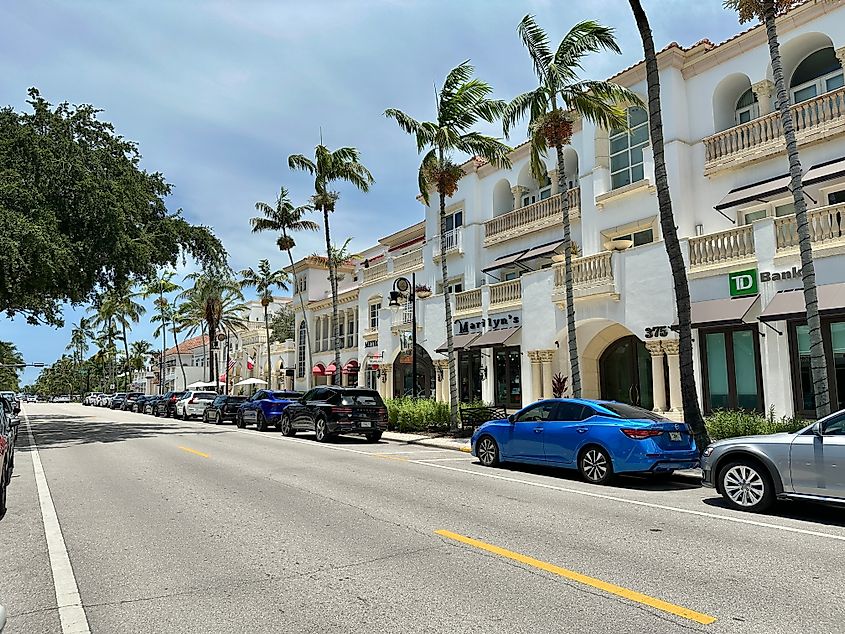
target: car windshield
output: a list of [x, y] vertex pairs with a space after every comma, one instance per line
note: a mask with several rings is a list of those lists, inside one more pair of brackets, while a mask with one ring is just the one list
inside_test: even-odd
[[216, 398], [217, 394], [213, 392], [198, 392], [194, 393], [194, 398], [201, 399], [212, 399]]
[[362, 390], [358, 391], [345, 391], [340, 394], [341, 404], [346, 406], [351, 405], [380, 406], [384, 404], [377, 392], [366, 390]]
[[297, 399], [302, 396], [299, 392], [285, 391], [275, 391], [271, 393], [275, 399]]
[[620, 417], [626, 419], [640, 419], [664, 422], [671, 422], [670, 420], [652, 411], [631, 405], [620, 403], [601, 402], [601, 406]]

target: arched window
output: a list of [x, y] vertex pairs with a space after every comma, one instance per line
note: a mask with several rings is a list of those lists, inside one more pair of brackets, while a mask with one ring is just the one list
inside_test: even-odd
[[298, 330], [297, 353], [297, 376], [300, 378], [304, 378], [306, 369], [306, 347], [307, 329], [305, 320], [300, 322]]
[[737, 125], [751, 121], [759, 116], [759, 108], [757, 96], [750, 87], [741, 95], [736, 104], [735, 111], [736, 121]]
[[790, 81], [790, 93], [794, 103], [799, 103], [813, 98], [824, 93], [843, 87], [845, 80], [842, 67], [831, 46], [815, 52], [805, 58], [796, 68]]
[[649, 141], [648, 117], [646, 110], [641, 107], [632, 107], [627, 109], [628, 130], [612, 130], [609, 137], [610, 153], [611, 187], [615, 189], [644, 179], [643, 156], [643, 148], [647, 146]]

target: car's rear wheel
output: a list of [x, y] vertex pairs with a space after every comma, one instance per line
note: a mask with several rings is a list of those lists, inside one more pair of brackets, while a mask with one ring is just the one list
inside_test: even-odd
[[236, 425], [237, 427], [242, 429], [246, 427], [246, 426], [245, 422], [243, 418], [243, 415], [240, 411], [236, 416]]
[[281, 431], [284, 436], [291, 437], [295, 435], [296, 431], [293, 427], [292, 422], [290, 418], [287, 414], [283, 414], [281, 421]]
[[208, 423], [210, 422], [209, 417], [207, 412], [204, 412], [202, 418], [202, 419], [204, 423]]
[[320, 415], [315, 421], [315, 430], [316, 440], [319, 442], [326, 442], [329, 437], [326, 420]]
[[4, 473], [0, 478], [0, 519], [5, 515], [7, 509], [6, 505], [7, 497], [7, 489], [8, 481]]
[[484, 466], [489, 467], [497, 466], [500, 461], [499, 449], [495, 440], [490, 435], [484, 435], [478, 441], [476, 447], [476, 453], [480, 463]]
[[606, 484], [612, 479], [613, 473], [613, 469], [611, 459], [608, 453], [602, 448], [596, 445], [592, 445], [585, 448], [581, 453], [578, 463], [579, 470], [583, 478], [587, 481], [594, 484]]
[[374, 431], [366, 434], [367, 441], [373, 443], [377, 442], [381, 439], [382, 435], [382, 431]]
[[259, 410], [257, 414], [256, 421], [256, 426], [258, 431], [263, 432], [267, 431], [268, 427], [268, 423], [265, 416], [262, 411]]
[[757, 463], [749, 460], [737, 460], [726, 465], [720, 470], [719, 481], [720, 491], [729, 505], [735, 509], [753, 512], [763, 512], [772, 505], [775, 499], [774, 487], [771, 478], [764, 468]]
[[223, 420], [221, 412], [217, 411], [219, 412], [216, 412], [215, 420], [215, 424], [219, 425], [223, 423]]
[[187, 410], [187, 406], [183, 408], [182, 416], [182, 420], [187, 421], [188, 421], [190, 417]]

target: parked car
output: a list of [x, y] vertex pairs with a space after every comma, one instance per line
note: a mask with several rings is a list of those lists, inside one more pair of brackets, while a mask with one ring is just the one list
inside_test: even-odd
[[70, 403], [72, 400], [70, 395], [57, 395], [59, 396], [56, 396], [51, 400], [55, 403]]
[[300, 392], [290, 391], [276, 391], [264, 389], [257, 392], [241, 404], [236, 417], [236, 423], [238, 427], [243, 428], [250, 424], [255, 423], [258, 431], [266, 431], [269, 425], [273, 425], [280, 429], [282, 415], [286, 407], [303, 396]]
[[127, 395], [127, 393], [120, 392], [122, 393], [115, 393], [112, 398], [109, 404], [110, 409], [121, 409], [123, 403]]
[[14, 457], [15, 441], [19, 420], [14, 416], [11, 402], [4, 398], [0, 398], [0, 518], [2, 518], [6, 511], [7, 488], [11, 478], [14, 466]]
[[114, 394], [104, 394], [100, 396], [97, 402], [97, 406], [102, 407], [110, 407]]
[[137, 399], [144, 394], [140, 392], [131, 392], [126, 394], [120, 405], [120, 409], [124, 411], [132, 411], [135, 403]]
[[732, 508], [760, 513], [772, 506], [776, 499], [800, 499], [825, 503], [845, 505], [845, 410], [841, 410], [810, 425], [795, 433], [784, 433], [733, 438], [717, 441], [706, 448], [702, 456], [703, 484], [716, 489]]
[[246, 396], [227, 395], [218, 395], [213, 401], [205, 410], [203, 414], [203, 421], [220, 424], [227, 420], [235, 421], [241, 404], [245, 402], [247, 398]]
[[146, 402], [152, 397], [148, 395], [141, 394], [135, 398], [132, 404], [128, 409], [133, 412], [138, 413], [143, 413]]
[[38, 398], [37, 395], [33, 394], [29, 394], [26, 398], [27, 402], [36, 403], [38, 402]]
[[363, 388], [349, 388], [330, 386], [320, 386], [309, 391], [297, 401], [293, 401], [285, 407], [281, 420], [281, 431], [288, 436], [292, 436], [299, 431], [314, 431], [318, 441], [324, 442], [339, 434], [354, 434], [363, 435], [372, 443], [380, 439], [388, 424], [387, 408], [377, 391]]
[[157, 402], [153, 412], [155, 416], [171, 417], [175, 417], [175, 410], [176, 402], [184, 395], [184, 391], [171, 391], [164, 394], [161, 399]]
[[583, 479], [593, 484], [606, 484], [618, 473], [671, 473], [675, 470], [693, 468], [699, 465], [699, 456], [692, 436], [686, 424], [672, 421], [648, 410], [622, 403], [581, 399], [547, 399], [532, 404], [505, 419], [486, 422], [473, 433], [470, 452], [485, 466], [495, 466], [502, 462], [516, 462], [557, 466], [579, 470]]
[[207, 391], [199, 391], [189, 390], [181, 394], [174, 407], [174, 417], [180, 417], [184, 420], [188, 420], [195, 416], [202, 416], [205, 410], [213, 401], [217, 396], [217, 392]]
[[88, 393], [83, 399], [82, 404], [85, 406], [91, 406], [96, 405], [98, 400], [103, 394], [95, 391], [94, 393]]
[[14, 392], [10, 391], [4, 391], [0, 393], [0, 398], [4, 398], [8, 403], [11, 410], [14, 414], [18, 414], [21, 410], [21, 403], [17, 396]]
[[144, 405], [143, 413], [146, 414], [153, 415], [157, 403], [162, 399], [163, 395], [152, 395], [145, 400]]

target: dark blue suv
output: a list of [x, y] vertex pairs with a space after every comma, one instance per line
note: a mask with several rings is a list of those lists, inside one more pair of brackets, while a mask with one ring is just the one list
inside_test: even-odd
[[269, 425], [273, 425], [280, 429], [282, 413], [287, 406], [301, 398], [301, 393], [293, 391], [276, 391], [264, 389], [257, 392], [250, 398], [240, 405], [236, 417], [236, 423], [239, 428], [243, 428], [254, 422], [259, 431], [266, 431]]

